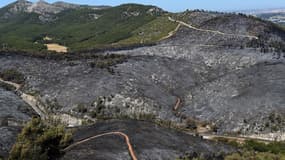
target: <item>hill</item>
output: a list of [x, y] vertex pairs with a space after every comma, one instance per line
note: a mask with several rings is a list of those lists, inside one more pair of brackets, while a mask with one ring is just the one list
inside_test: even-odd
[[[155, 6], [147, 6], [135, 4], [126, 4], [114, 7], [102, 6], [89, 6], [79, 5], [61, 2], [50, 4], [42, 0], [35, 3], [32, 3], [25, 0], [19, 0], [0, 9], [0, 43], [3, 50], [41, 51], [54, 50], [74, 52], [110, 48], [117, 48], [129, 46], [141, 46], [156, 43], [174, 33], [179, 23], [169, 20], [170, 17], [187, 22], [187, 16], [192, 15], [194, 27], [210, 28], [219, 30], [217, 25], [222, 24], [229, 25], [231, 19], [239, 19], [242, 26], [251, 27], [242, 29], [237, 26], [234, 28], [230, 27], [235, 33], [245, 31], [250, 35], [261, 37], [259, 40], [266, 41], [266, 48], [278, 45], [279, 49], [281, 44], [274, 44], [268, 37], [267, 33], [273, 31], [277, 33], [281, 33], [283, 29], [268, 22], [262, 21], [253, 17], [249, 18], [244, 15], [225, 14], [219, 13], [208, 14], [205, 12], [168, 13]], [[230, 33], [232, 31], [225, 26], [218, 26]], [[261, 42], [255, 42], [248, 45], [256, 46]], [[208, 21], [203, 21], [207, 17]]]
[[[115, 7], [93, 6], [82, 6], [60, 2], [52, 4], [42, 1], [32, 3], [24, 0], [20, 0], [5, 7], [0, 10], [0, 19], [1, 23], [0, 28], [0, 44], [2, 44], [2, 49], [29, 50], [32, 51], [42, 51], [46, 50], [45, 43], [55, 43], [69, 47], [69, 51], [73, 51], [100, 48], [107, 46], [124, 44], [128, 45], [144, 43], [151, 43], [158, 40], [176, 27], [173, 23], [165, 20], [165, 12], [158, 8], [153, 6], [147, 6], [132, 4], [127, 4]], [[143, 32], [144, 25], [150, 29]], [[127, 39], [133, 39], [129, 42]]]
[[[56, 13], [36, 13], [19, 9], [7, 19], [2, 18], [3, 42], [11, 41], [10, 45], [3, 45], [7, 50], [0, 51], [0, 77], [3, 83], [3, 100], [10, 98], [5, 106], [0, 105], [1, 109], [13, 108], [5, 116], [19, 117], [24, 116], [26, 122], [33, 114], [18, 110], [19, 105], [26, 104], [47, 123], [55, 121], [77, 130], [73, 138], [75, 142], [62, 158], [76, 157], [89, 159], [94, 157], [107, 156], [124, 159], [128, 157], [128, 147], [122, 148], [122, 134], [109, 134], [98, 141], [94, 139], [85, 145], [77, 145], [88, 137], [107, 132], [126, 132], [134, 144], [133, 148], [138, 152], [138, 156], [148, 159], [152, 157], [165, 159], [164, 155], [174, 158], [185, 152], [192, 155], [192, 151], [204, 154], [203, 150], [210, 149], [214, 153], [216, 148], [224, 147], [200, 138], [214, 139], [218, 138], [237, 141], [253, 140], [266, 141], [284, 141], [285, 117], [284, 101], [285, 81], [285, 31], [281, 26], [259, 18], [242, 14], [233, 14], [196, 10], [179, 13], [167, 13], [156, 7], [133, 4], [126, 4], [121, 6], [96, 9], [91, 9], [85, 6], [75, 6]], [[67, 46], [71, 52], [64, 54], [37, 52], [41, 49], [45, 50], [45, 43]], [[6, 155], [19, 130], [13, 128], [8, 134], [0, 137], [0, 141], [4, 142], [6, 136], [9, 141], [2, 152]], [[41, 21], [42, 14], [52, 16], [51, 21]], [[24, 43], [31, 52], [23, 52]], [[4, 133], [9, 124], [0, 127]], [[19, 46], [9, 48], [11, 44]], [[267, 152], [272, 150], [265, 146]], [[13, 104], [13, 99], [19, 102]], [[160, 148], [157, 144], [165, 146]], [[187, 134], [200, 136], [194, 137]], [[26, 1], [20, 1], [26, 5]], [[137, 137], [135, 130], [139, 132]]]

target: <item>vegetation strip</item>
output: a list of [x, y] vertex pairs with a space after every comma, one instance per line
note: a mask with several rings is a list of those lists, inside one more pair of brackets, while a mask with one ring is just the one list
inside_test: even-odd
[[203, 139], [211, 140], [222, 139], [226, 139], [232, 141], [238, 142], [239, 143], [243, 143], [249, 140], [253, 140], [263, 143], [268, 143], [273, 141], [261, 139], [255, 138], [246, 137], [232, 136], [215, 135], [213, 134], [201, 134], [199, 135], [203, 137]]
[[119, 132], [110, 132], [102, 134], [101, 134], [90, 137], [77, 142], [69, 146], [62, 151], [67, 151], [73, 148], [74, 148], [74, 147], [86, 142], [100, 137], [110, 135], [116, 135], [123, 136], [125, 138], [126, 144], [127, 142], [129, 152], [131, 156], [132, 160], [137, 160], [137, 158], [134, 151], [129, 139], [129, 138], [125, 133]]

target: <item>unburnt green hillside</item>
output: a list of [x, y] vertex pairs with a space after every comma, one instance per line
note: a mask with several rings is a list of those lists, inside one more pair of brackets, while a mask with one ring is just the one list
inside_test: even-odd
[[[0, 9], [0, 43], [2, 49], [24, 50], [31, 51], [46, 51], [45, 43], [56, 43], [67, 46], [70, 51], [74, 51], [98, 48], [113, 46], [138, 44], [141, 43], [149, 43], [154, 42], [169, 34], [167, 33], [176, 28], [176, 24], [167, 20], [167, 13], [156, 7], [133, 4], [127, 4], [115, 7], [109, 7], [97, 9], [90, 7], [78, 7], [65, 9], [57, 13], [42, 13], [28, 12], [29, 2], [18, 1]], [[17, 6], [18, 10], [14, 10], [15, 6]]]

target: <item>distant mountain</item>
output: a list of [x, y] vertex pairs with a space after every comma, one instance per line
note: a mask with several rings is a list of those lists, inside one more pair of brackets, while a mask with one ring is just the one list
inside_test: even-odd
[[10, 4], [4, 8], [8, 9], [7, 10], [7, 12], [15, 13], [22, 12], [27, 12], [29, 7], [30, 7], [34, 4], [30, 2], [25, 0], [19, 0], [15, 2]]
[[285, 24], [285, 8], [277, 8], [273, 9], [266, 9], [252, 10], [248, 10], [238, 11], [238, 12], [247, 14], [256, 16], [263, 19], [271, 21], [275, 23], [281, 24]]
[[239, 12], [253, 15], [262, 14], [268, 14], [272, 13], [270, 14], [279, 13], [285, 13], [285, 8], [275, 8], [271, 9], [263, 9], [247, 10], [242, 10], [237, 12]]
[[271, 21], [275, 23], [276, 23], [280, 24], [285, 25], [285, 12], [280, 12], [276, 13], [263, 13], [255, 15], [263, 19]]
[[11, 16], [17, 14], [17, 13], [26, 12], [28, 11], [28, 8], [32, 6], [32, 3], [24, 0], [19, 0], [15, 2], [8, 5], [4, 7], [0, 10], [0, 15], [2, 16], [0, 16], [3, 20], [3, 18], [6, 19], [10, 18]]
[[15, 2], [10, 4], [2, 9], [3, 10], [4, 8], [4, 14], [5, 14], [4, 18], [9, 18], [9, 15], [11, 15], [23, 12], [26, 13], [35, 13], [43, 15], [52, 14], [56, 14], [61, 12], [65, 10], [71, 9], [82, 8], [88, 8], [99, 9], [108, 8], [108, 6], [96, 6], [80, 5], [63, 2], [61, 1], [53, 3], [52, 4], [44, 1], [45, 0], [40, 0], [34, 3], [30, 2], [26, 0], [18, 0]]

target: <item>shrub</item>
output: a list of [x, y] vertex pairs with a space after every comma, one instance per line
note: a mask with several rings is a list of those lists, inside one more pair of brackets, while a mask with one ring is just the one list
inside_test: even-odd
[[195, 120], [191, 118], [187, 118], [186, 123], [186, 127], [187, 129], [196, 130], [198, 126], [197, 125], [196, 121]]
[[76, 111], [80, 112], [81, 113], [86, 113], [88, 110], [84, 104], [79, 104], [76, 109]]
[[95, 111], [91, 111], [89, 115], [93, 118], [96, 118], [97, 116], [97, 112]]
[[182, 156], [181, 156], [175, 160], [211, 160], [224, 159], [225, 155], [223, 152], [219, 152], [210, 154], [200, 153], [194, 151], [193, 153], [193, 151], [189, 153], [186, 153]]
[[276, 160], [281, 160], [285, 159], [285, 142], [275, 142], [267, 143], [261, 142], [254, 140], [248, 140], [241, 144], [237, 143], [232, 140], [227, 139], [223, 138], [216, 138], [217, 141], [231, 145], [240, 149], [238, 153], [233, 153], [225, 157], [225, 160]]
[[16, 143], [13, 147], [10, 153], [9, 160], [48, 160], [57, 159], [62, 154], [60, 150], [68, 145], [71, 141], [71, 133], [66, 131], [63, 126], [59, 125], [50, 125], [45, 124], [38, 118], [33, 118], [23, 129], [19, 135]]
[[20, 84], [24, 83], [25, 79], [24, 75], [15, 69], [8, 69], [6, 70], [5, 70], [0, 73], [0, 77], [6, 81], [9, 81]]
[[285, 157], [285, 155], [280, 154], [264, 153], [257, 152], [251, 151], [244, 151], [241, 153], [236, 153], [229, 155], [225, 157], [225, 160], [283, 160]]
[[104, 113], [101, 112], [103, 111], [105, 107], [104, 103], [105, 97], [98, 97], [94, 103], [93, 106], [94, 104], [95, 109], [91, 111], [89, 115], [93, 118], [101, 119], [104, 118]]
[[14, 86], [4, 83], [0, 82], [0, 88], [4, 88], [2, 89], [9, 91], [14, 91], [16, 88]]
[[55, 98], [51, 100], [46, 100], [47, 108], [51, 110], [51, 111], [55, 111], [60, 109], [64, 107], [62, 106], [61, 106], [56, 98]]
[[279, 153], [285, 154], [285, 143], [283, 142], [274, 142], [267, 144], [260, 142], [259, 142], [252, 140], [248, 140], [250, 141], [246, 141], [244, 145], [247, 149], [256, 151], [261, 152], [268, 152], [276, 154], [281, 154]]

